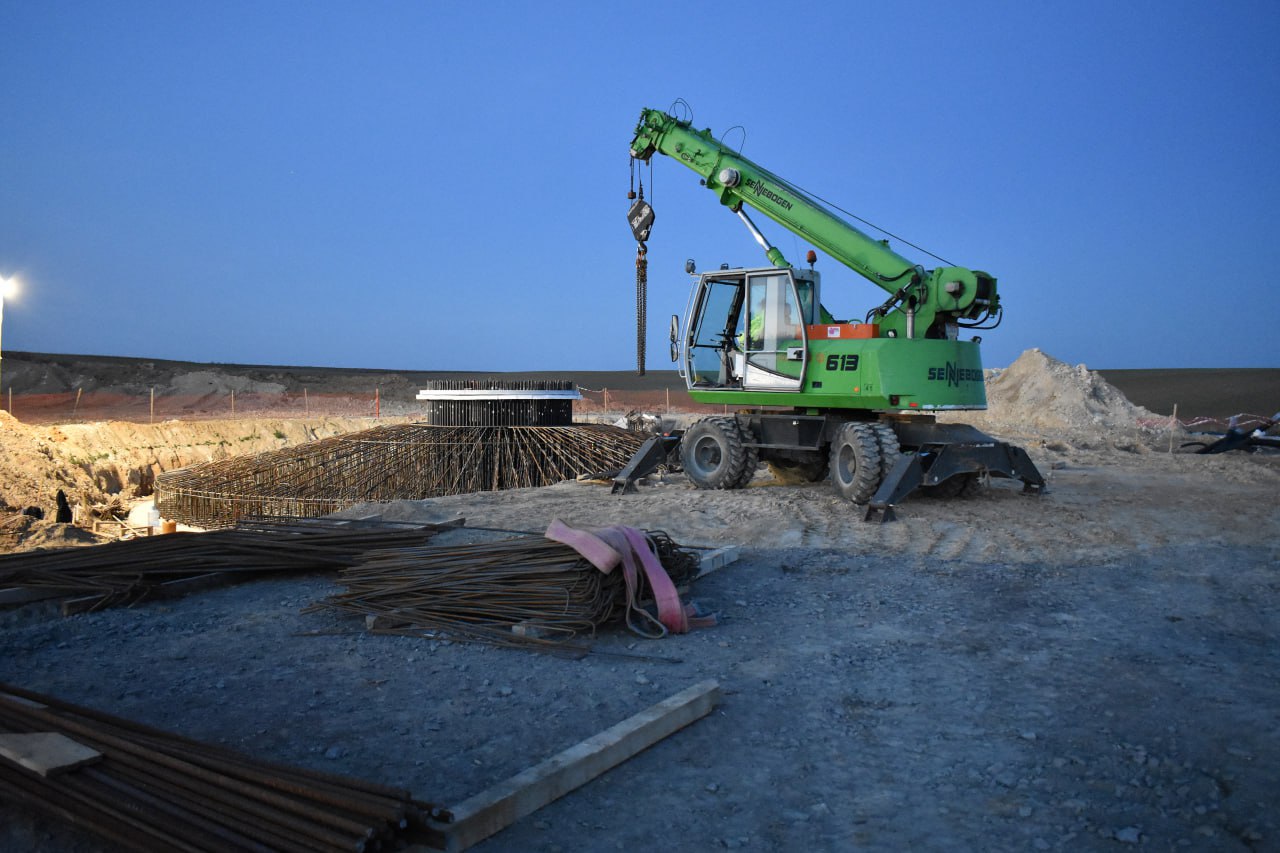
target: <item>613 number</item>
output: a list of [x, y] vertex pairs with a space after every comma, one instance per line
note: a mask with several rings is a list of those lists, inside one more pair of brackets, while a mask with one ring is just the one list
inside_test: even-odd
[[859, 357], [857, 354], [832, 354], [827, 357], [825, 366], [827, 371], [855, 371], [858, 369]]

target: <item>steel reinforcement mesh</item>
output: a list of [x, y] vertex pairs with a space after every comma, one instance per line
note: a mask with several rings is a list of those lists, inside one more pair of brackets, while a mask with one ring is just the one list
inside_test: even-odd
[[[480, 395], [473, 399], [427, 399], [423, 401], [427, 423], [438, 425], [467, 426], [569, 426], [573, 422], [572, 400], [537, 396], [549, 392], [576, 392], [575, 382], [568, 380], [467, 379], [463, 380], [431, 380], [423, 383], [423, 392], [494, 392], [491, 397]], [[525, 392], [535, 396], [519, 399], [505, 395]]]
[[438, 425], [505, 426], [554, 426], [571, 425], [573, 419], [572, 400], [518, 400], [482, 399], [478, 400], [427, 400], [422, 403], [428, 423]]
[[483, 426], [479, 427], [409, 424], [387, 426], [266, 453], [201, 464], [158, 475], [155, 486], [157, 509], [164, 518], [203, 528], [226, 528], [244, 516], [317, 517], [364, 501], [387, 501], [548, 485], [581, 475], [621, 469], [644, 440], [644, 435], [609, 425], [534, 426], [530, 427]]

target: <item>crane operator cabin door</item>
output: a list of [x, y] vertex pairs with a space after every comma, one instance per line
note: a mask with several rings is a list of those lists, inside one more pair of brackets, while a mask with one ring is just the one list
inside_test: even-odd
[[742, 354], [739, 347], [733, 340], [735, 326], [740, 326], [745, 286], [744, 276], [740, 272], [714, 275], [703, 274], [690, 298], [694, 310], [685, 350], [685, 366], [686, 380], [690, 388], [740, 388]]
[[745, 361], [742, 379], [743, 390], [797, 390], [801, 388], [806, 360], [805, 319], [802, 312], [791, 270], [769, 270], [748, 275], [745, 308], [742, 319]]

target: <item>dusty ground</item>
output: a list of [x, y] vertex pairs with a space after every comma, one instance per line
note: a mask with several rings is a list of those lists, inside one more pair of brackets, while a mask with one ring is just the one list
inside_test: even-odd
[[[717, 627], [658, 642], [607, 629], [594, 648], [636, 657], [593, 655], [574, 662], [517, 651], [363, 634], [358, 620], [298, 611], [338, 589], [328, 577], [264, 581], [167, 602], [59, 620], [36, 606], [0, 614], [0, 679], [280, 760], [407, 786], [423, 798], [455, 803], [705, 678], [719, 679], [727, 695], [714, 713], [480, 846], [477, 850], [876, 850], [1280, 849], [1280, 682], [1280, 581], [1279, 456], [1259, 454], [1203, 456], [1166, 452], [1175, 434], [1132, 429], [1128, 402], [1084, 371], [1034, 359], [1006, 375], [1002, 391], [1043, 415], [1039, 425], [1016, 436], [1050, 478], [1050, 494], [1030, 499], [1006, 482], [964, 501], [910, 499], [890, 525], [867, 525], [824, 484], [779, 487], [764, 471], [742, 492], [700, 492], [676, 474], [623, 498], [585, 483], [352, 509], [434, 521], [465, 516], [470, 526], [537, 531], [555, 516], [581, 526], [617, 523], [664, 529], [684, 544], [740, 546], [743, 559], [698, 583], [693, 597], [722, 617]], [[0, 849], [104, 850], [87, 836], [0, 805]]]

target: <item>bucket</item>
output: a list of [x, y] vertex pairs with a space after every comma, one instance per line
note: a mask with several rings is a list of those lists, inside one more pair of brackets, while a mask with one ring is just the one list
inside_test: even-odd
[[160, 531], [163, 535], [177, 532], [177, 521], [166, 520], [162, 522]]

